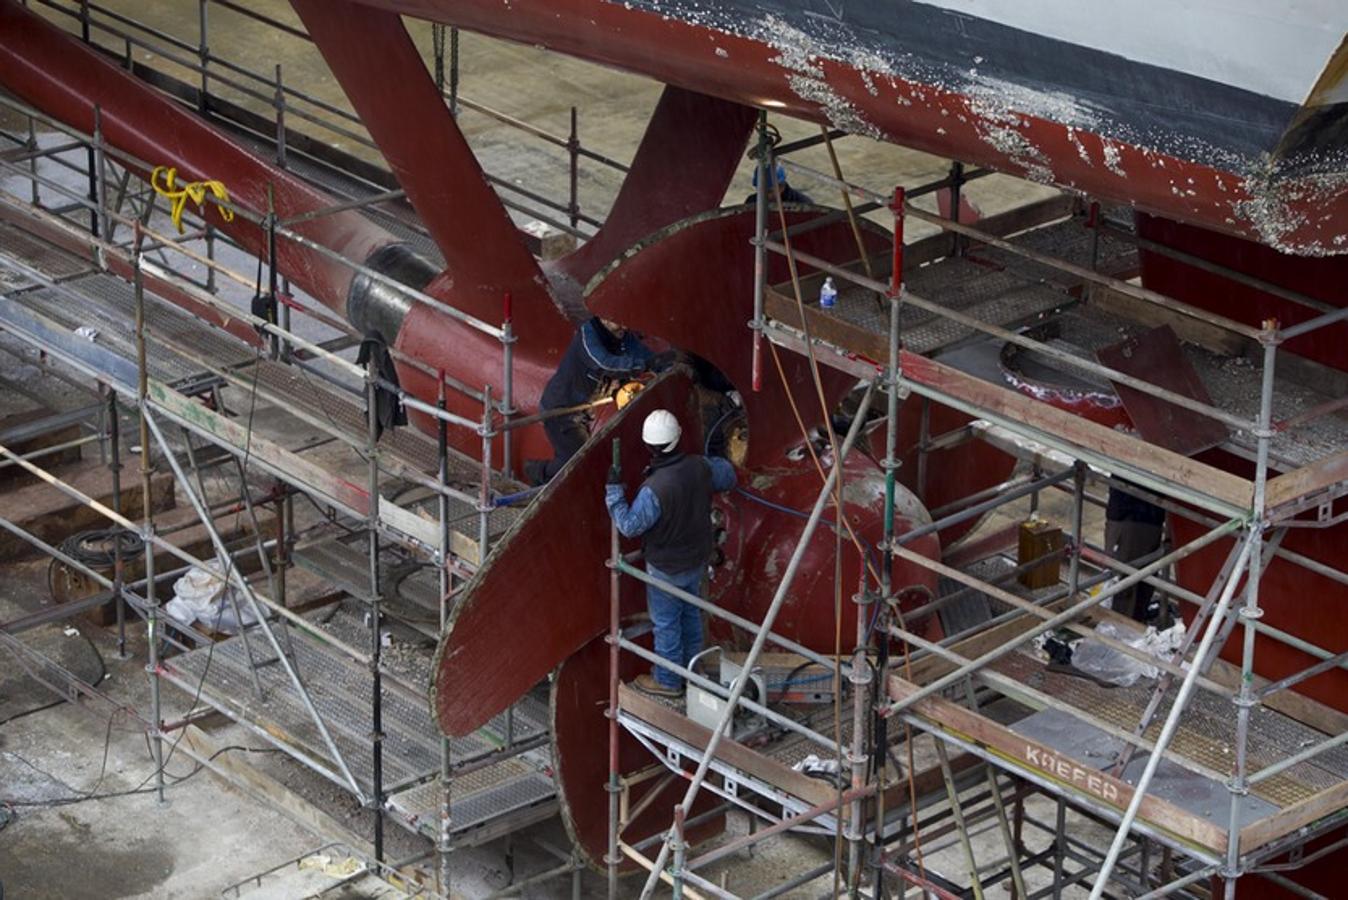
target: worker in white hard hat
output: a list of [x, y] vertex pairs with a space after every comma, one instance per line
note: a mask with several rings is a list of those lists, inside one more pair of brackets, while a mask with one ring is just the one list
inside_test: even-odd
[[[703, 583], [714, 548], [711, 498], [713, 494], [734, 488], [736, 477], [732, 464], [722, 457], [682, 453], [679, 448], [682, 431], [677, 418], [669, 410], [659, 409], [649, 413], [643, 423], [642, 438], [652, 458], [643, 483], [631, 505], [627, 501], [619, 470], [611, 469], [606, 490], [606, 505], [620, 533], [629, 538], [641, 537], [647, 573], [687, 593], [702, 596]], [[661, 658], [684, 668], [702, 650], [703, 636], [701, 610], [660, 587], [647, 584], [648, 607], [654, 627], [655, 651]], [[684, 679], [673, 672], [657, 665], [652, 672], [640, 675], [633, 684], [641, 690], [657, 695], [680, 696]]]

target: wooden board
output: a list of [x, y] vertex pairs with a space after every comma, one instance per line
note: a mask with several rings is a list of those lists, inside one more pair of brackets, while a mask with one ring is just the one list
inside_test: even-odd
[[1239, 840], [1242, 855], [1251, 852], [1285, 835], [1348, 807], [1348, 781], [1343, 781], [1269, 817], [1249, 824], [1241, 830]]
[[[913, 705], [913, 711], [943, 730], [956, 733], [992, 751], [1018, 768], [1030, 770], [1066, 788], [1069, 793], [1084, 794], [1121, 812], [1129, 805], [1135, 792], [1132, 786], [1097, 769], [1058, 752], [1052, 748], [1014, 733], [1005, 727], [955, 704], [937, 697], [928, 697]], [[1154, 796], [1147, 796], [1142, 802], [1139, 812], [1140, 819], [1189, 843], [1196, 844], [1220, 854], [1226, 851], [1226, 831]], [[890, 676], [889, 691], [892, 700], [901, 700], [916, 692], [919, 687], [896, 676]]]
[[[824, 781], [810, 777], [728, 738], [723, 738], [717, 747], [716, 758], [777, 788], [811, 806], [833, 802], [837, 797], [837, 790]], [[711, 730], [693, 721], [680, 713], [623, 684], [620, 688], [620, 705], [625, 710], [662, 731], [700, 749], [705, 748], [710, 740]]]
[[982, 414], [1058, 437], [1069, 444], [1121, 463], [1139, 471], [1162, 471], [1167, 479], [1233, 508], [1249, 509], [1252, 498], [1252, 484], [1247, 480], [1164, 448], [1159, 447], [963, 372], [950, 366], [904, 351], [902, 355], [903, 376], [919, 390], [926, 388], [948, 394], [961, 401], [977, 407]]
[[1276, 477], [1267, 482], [1266, 505], [1271, 512], [1276, 511], [1278, 507], [1294, 503], [1299, 500], [1322, 492], [1331, 493], [1339, 491], [1348, 481], [1348, 451], [1343, 451], [1291, 472]]
[[[1208, 391], [1187, 357], [1173, 330], [1166, 324], [1144, 333], [1098, 350], [1096, 356], [1103, 365], [1170, 391], [1208, 405], [1213, 404]], [[1140, 435], [1148, 442], [1187, 456], [1218, 446], [1228, 438], [1228, 430], [1223, 423], [1121, 383], [1112, 381], [1113, 386]]]

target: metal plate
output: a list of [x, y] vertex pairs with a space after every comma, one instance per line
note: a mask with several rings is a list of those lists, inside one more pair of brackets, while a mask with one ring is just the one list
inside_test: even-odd
[[[1166, 324], [1143, 334], [1097, 350], [1096, 354], [1101, 363], [1123, 373], [1211, 406], [1211, 399], [1204, 384], [1188, 360], [1173, 330]], [[1192, 455], [1220, 444], [1228, 437], [1226, 426], [1220, 422], [1115, 381], [1113, 385], [1139, 434], [1148, 442], [1185, 455]]]
[[[1058, 709], [1047, 709], [1030, 715], [1009, 727], [1014, 732], [1053, 748], [1087, 766], [1102, 770], [1109, 766], [1122, 746], [1122, 742]], [[1189, 771], [1167, 760], [1162, 760], [1148, 788], [1148, 793], [1224, 828], [1228, 824], [1231, 795], [1224, 784]], [[1277, 813], [1280, 807], [1253, 795], [1241, 799], [1239, 817], [1242, 826]], [[1147, 763], [1148, 753], [1138, 753], [1126, 768], [1122, 780], [1135, 785]]]

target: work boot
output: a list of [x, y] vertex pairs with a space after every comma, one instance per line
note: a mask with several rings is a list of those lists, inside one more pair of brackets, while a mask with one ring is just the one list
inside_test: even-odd
[[536, 459], [529, 459], [524, 462], [523, 471], [526, 482], [531, 486], [541, 486], [547, 482], [546, 469], [547, 461]]
[[635, 678], [631, 683], [635, 688], [650, 695], [662, 697], [680, 697], [682, 693], [681, 689], [666, 687], [662, 684], [650, 673], [643, 673]]

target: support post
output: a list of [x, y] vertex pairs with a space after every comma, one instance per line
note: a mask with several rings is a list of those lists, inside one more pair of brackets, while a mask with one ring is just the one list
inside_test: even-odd
[[[276, 259], [277, 249], [276, 231], [278, 220], [276, 209], [274, 185], [269, 182], [267, 186], [267, 197], [268, 207], [267, 218], [268, 292], [271, 299], [265, 315], [270, 325], [275, 325], [279, 303], [277, 299], [279, 272]], [[272, 330], [268, 336], [271, 360], [276, 360], [280, 357], [281, 343], [279, 338]], [[375, 414], [372, 406], [370, 416]]]
[[764, 323], [763, 315], [767, 273], [767, 248], [765, 244], [767, 217], [767, 182], [771, 164], [766, 111], [760, 111], [758, 119], [757, 170], [757, 180], [755, 214], [755, 251], [753, 295], [752, 346], [752, 388], [756, 393], [762, 389], [762, 347]]
[[[93, 113], [92, 151], [90, 176], [91, 188], [91, 199], [96, 205], [93, 233], [95, 237], [110, 237], [110, 219], [107, 206], [106, 165], [101, 108], [95, 104]], [[101, 245], [95, 248], [96, 260], [101, 269], [107, 267]]]
[[437, 92], [443, 96], [445, 89], [445, 46], [446, 26], [440, 23], [433, 22], [431, 26], [433, 65], [433, 75]]
[[28, 133], [27, 137], [26, 150], [29, 156], [29, 163], [31, 187], [31, 201], [34, 206], [41, 206], [40, 182], [38, 176], [38, 144], [35, 120], [32, 116], [27, 116], [27, 127]]
[[[857, 438], [870, 407], [874, 392], [873, 383], [868, 386], [833, 466], [818, 496], [754, 641], [743, 663], [743, 668], [733, 684], [725, 706], [714, 729], [680, 805], [685, 812], [690, 809], [705, 780], [712, 761], [749, 681], [749, 676], [766, 644], [768, 635], [790, 590], [807, 548], [821, 519], [823, 511], [833, 492], [846, 458]], [[672, 829], [663, 844], [641, 893], [641, 900], [649, 900], [669, 859], [670, 843], [674, 835]]]
[[[606, 787], [608, 795], [608, 845], [604, 861], [607, 868], [607, 900], [618, 900], [618, 867], [621, 860], [618, 845], [620, 822], [619, 800], [622, 789], [620, 782], [619, 758], [618, 691], [620, 676], [620, 545], [616, 523], [610, 520], [609, 587], [610, 591], [609, 652], [609, 691], [607, 712], [608, 724], [608, 753], [609, 775]], [[615, 437], [612, 443], [612, 467], [620, 472], [620, 439]]]
[[[902, 301], [902, 283], [891, 281], [896, 288], [888, 298], [889, 310], [888, 358], [884, 378], [886, 390], [886, 452], [883, 462], [885, 489], [881, 551], [882, 557], [879, 574], [881, 596], [887, 600], [892, 596], [892, 546], [894, 535], [897, 472], [900, 466], [897, 441], [900, 410], [900, 324]], [[873, 768], [878, 782], [874, 826], [877, 845], [881, 844], [885, 819], [884, 806], [888, 740], [888, 720], [872, 705], [873, 748]], [[876, 676], [882, 685], [887, 683], [890, 641], [882, 640], [877, 642]], [[877, 892], [884, 895], [886, 870], [877, 854], [873, 871]], [[900, 885], [900, 891], [906, 893], [906, 886]], [[912, 814], [916, 822], [916, 809]]]
[[[120, 516], [122, 511], [119, 408], [115, 391], [109, 386], [105, 386], [108, 406], [107, 411], [109, 454], [109, 465], [112, 489], [112, 509]], [[120, 660], [127, 659], [126, 647], [124, 586], [125, 580], [125, 561], [123, 556], [120, 525], [114, 528], [113, 548], [114, 562], [113, 589], [117, 631], [117, 655]]]
[[483, 414], [481, 427], [482, 447], [481, 476], [478, 505], [479, 520], [478, 537], [478, 569], [484, 566], [489, 549], [491, 500], [491, 459], [493, 430], [491, 421], [492, 405], [492, 393], [490, 385], [485, 385], [483, 391]]
[[[448, 624], [451, 583], [449, 553], [450, 542], [449, 499], [445, 491], [448, 484], [448, 457], [447, 438], [448, 422], [440, 418], [437, 422], [437, 472], [440, 492], [437, 498], [440, 540], [438, 564], [440, 630], [443, 634]], [[440, 741], [440, 770], [439, 825], [437, 835], [437, 872], [439, 893], [446, 897], [452, 896], [450, 863], [452, 848], [452, 744], [447, 736], [442, 735]], [[438, 382], [437, 407], [442, 411], [447, 410], [447, 391], [442, 372]], [[440, 26], [440, 50], [443, 54], [443, 26]], [[439, 58], [441, 80], [443, 80], [443, 55]]]
[[513, 311], [511, 294], [507, 291], [504, 296], [504, 306], [501, 339], [503, 357], [502, 396], [499, 407], [502, 418], [502, 474], [508, 479], [513, 477], [512, 451], [513, 447], [513, 436], [510, 422], [516, 411], [513, 406], [513, 346], [516, 341], [513, 331]]
[[207, 258], [205, 287], [209, 293], [214, 294], [217, 288], [217, 278], [215, 262], [215, 227], [207, 220], [204, 228], [205, 236], [206, 258]]
[[[1262, 551], [1265, 523], [1265, 505], [1272, 418], [1272, 406], [1278, 336], [1278, 321], [1264, 321], [1263, 362], [1261, 377], [1261, 395], [1251, 525], [1251, 540], [1256, 549], [1251, 555], [1244, 604], [1238, 613], [1244, 629], [1239, 694], [1234, 698], [1237, 720], [1234, 751], [1234, 772], [1229, 783], [1230, 803], [1226, 865], [1222, 873], [1226, 900], [1233, 900], [1239, 871], [1240, 839], [1240, 803], [1249, 791], [1247, 775], [1249, 723], [1252, 709], [1260, 703], [1253, 690], [1256, 624], [1263, 614], [1259, 604], [1259, 586], [1264, 563]], [[1225, 609], [1214, 615], [1214, 623], [1224, 616]]]
[[[1156, 742], [1155, 746], [1135, 787], [1133, 796], [1118, 828], [1090, 894], [1090, 900], [1100, 900], [1119, 857], [1152, 779], [1177, 728], [1185, 708], [1196, 685], [1202, 662], [1213, 649], [1214, 641], [1245, 567], [1259, 538], [1258, 529], [1252, 529], [1244, 539], [1241, 554], [1210, 621]], [[1231, 839], [1238, 853], [1239, 833], [1238, 829]]]
[[849, 843], [847, 895], [854, 900], [858, 895], [862, 873], [865, 830], [861, 792], [865, 785], [868, 756], [865, 740], [864, 717], [874, 675], [867, 661], [868, 627], [873, 607], [877, 598], [867, 588], [867, 574], [864, 559], [860, 571], [858, 591], [852, 598], [857, 607], [855, 645], [849, 680], [852, 690], [852, 740], [848, 760], [851, 770], [851, 789], [857, 796], [852, 802], [845, 836]]
[[[962, 187], [966, 180], [962, 161], [952, 161], [949, 176], [951, 199], [950, 220], [956, 224], [960, 224], [960, 208], [962, 197]], [[964, 256], [967, 248], [967, 240], [963, 235], [953, 234], [953, 256]]]
[[208, 0], [198, 0], [199, 16], [199, 35], [198, 54], [200, 70], [200, 85], [198, 99], [198, 112], [204, 115], [208, 113], [209, 79], [208, 70], [210, 59], [210, 55], [208, 35]]
[[1079, 590], [1081, 554], [1084, 542], [1083, 528], [1084, 501], [1085, 497], [1086, 465], [1078, 460], [1073, 463], [1073, 504], [1072, 537], [1073, 545], [1070, 559], [1068, 580], [1069, 596], [1076, 596]]
[[458, 96], [460, 76], [459, 57], [459, 28], [451, 26], [449, 30], [450, 46], [450, 62], [449, 81], [450, 109], [451, 115], [457, 117], [458, 111]]
[[567, 143], [569, 174], [569, 187], [568, 212], [570, 224], [573, 229], [577, 227], [579, 223], [580, 212], [578, 196], [578, 176], [580, 143], [578, 133], [578, 108], [573, 105], [570, 109], [569, 132]]
[[380, 552], [378, 527], [381, 498], [379, 491], [377, 387], [378, 379], [378, 362], [373, 353], [366, 373], [368, 493], [368, 573], [370, 604], [370, 669], [372, 680], [371, 748], [372, 752], [372, 793], [371, 802], [374, 815], [373, 851], [376, 861], [384, 863], [383, 755], [381, 659], [382, 649], [382, 613], [380, 597], [379, 556]]
[[283, 169], [287, 167], [287, 142], [285, 118], [286, 103], [283, 80], [282, 64], [278, 63], [275, 66], [275, 75], [273, 101], [275, 112], [275, 157], [278, 166]]
[[159, 612], [155, 579], [153, 534], [154, 530], [147, 394], [148, 380], [144, 283], [140, 253], [138, 249], [133, 258], [133, 288], [135, 307], [135, 326], [138, 378], [137, 392], [139, 412], [139, 432], [141, 451], [141, 481], [143, 512], [143, 535], [148, 656], [147, 672], [149, 677], [151, 697], [152, 746], [156, 769], [154, 777], [156, 797], [160, 805], [165, 802], [165, 790], [162, 717], [159, 674]]
[[673, 836], [671, 844], [673, 852], [673, 862], [671, 874], [672, 882], [672, 900], [682, 900], [684, 893], [685, 860], [686, 852], [685, 823], [685, 808], [681, 805], [675, 805], [673, 815], [674, 819]]

